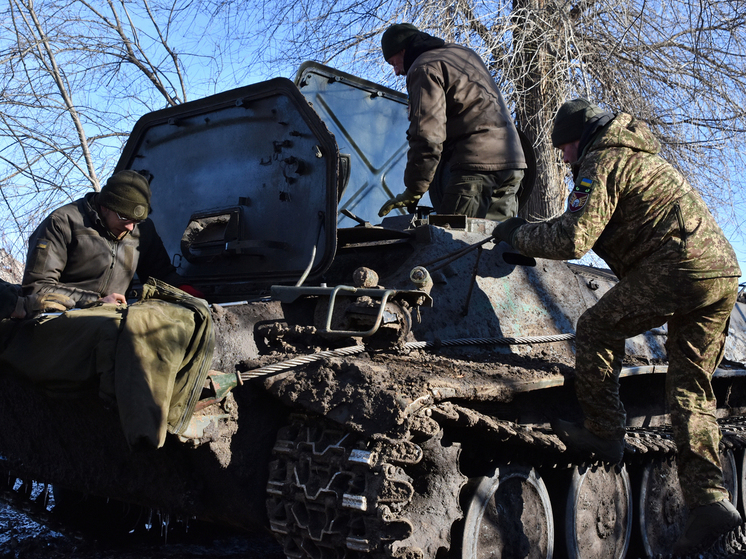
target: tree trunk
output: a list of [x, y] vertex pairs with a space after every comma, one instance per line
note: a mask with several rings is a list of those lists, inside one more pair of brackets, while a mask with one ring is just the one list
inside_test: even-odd
[[565, 182], [565, 168], [559, 152], [551, 144], [550, 133], [554, 115], [564, 99], [562, 82], [554, 75], [555, 62], [550, 51], [561, 52], [565, 49], [551, 49], [552, 29], [541, 28], [540, 24], [547, 21], [545, 17], [536, 17], [535, 14], [546, 14], [546, 0], [514, 0], [513, 7], [515, 27], [513, 34], [514, 63], [511, 68], [516, 89], [516, 122], [533, 144], [537, 163], [537, 178], [531, 196], [519, 215], [530, 220], [546, 219], [563, 211], [567, 194]]

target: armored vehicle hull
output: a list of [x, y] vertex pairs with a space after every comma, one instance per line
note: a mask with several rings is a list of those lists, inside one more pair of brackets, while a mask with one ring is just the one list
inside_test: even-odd
[[[379, 206], [401, 187], [404, 151], [405, 101], [399, 93], [311, 63], [302, 68], [295, 82], [278, 79], [144, 116], [137, 124], [117, 168], [147, 169], [153, 176], [153, 218], [179, 271], [210, 300], [217, 340], [210, 384], [186, 434], [170, 437], [163, 449], [132, 452], [125, 442], [116, 413], [95, 396], [58, 399], [19, 379], [2, 376], [0, 450], [8, 481], [1, 495], [14, 503], [34, 501], [43, 516], [70, 520], [33, 492], [30, 480], [55, 487], [63, 513], [74, 495], [88, 495], [130, 505], [134, 511], [157, 511], [161, 519], [197, 519], [245, 531], [270, 529], [289, 558], [381, 557], [434, 558], [531, 557], [615, 558], [667, 554], [685, 522], [665, 401], [665, 327], [628, 340], [620, 391], [629, 417], [624, 464], [617, 468], [569, 452], [549, 427], [552, 418], [577, 418], [579, 410], [573, 394], [573, 336], [578, 317], [611, 287], [616, 279], [606, 270], [562, 262], [524, 259], [489, 240], [494, 222], [422, 211], [373, 221]], [[726, 358], [713, 379], [723, 435], [722, 460], [734, 504], [743, 505], [746, 334], [744, 308], [739, 302], [733, 312]], [[719, 544], [725, 553], [740, 544], [740, 534], [731, 534]]]

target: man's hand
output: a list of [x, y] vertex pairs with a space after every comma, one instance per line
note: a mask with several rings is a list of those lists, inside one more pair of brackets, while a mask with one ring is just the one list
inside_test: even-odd
[[117, 293], [113, 293], [99, 299], [98, 301], [103, 303], [107, 303], [126, 304], [126, 298], [122, 295]]
[[[23, 299], [23, 309], [26, 316], [18, 318], [32, 318], [46, 312], [64, 312], [69, 309], [75, 307], [75, 301], [67, 296], [55, 293], [35, 293], [18, 299]], [[18, 315], [18, 306], [15, 315]]]
[[496, 243], [503, 241], [513, 247], [512, 240], [513, 240], [513, 236], [518, 228], [524, 224], [527, 223], [525, 219], [518, 217], [513, 217], [499, 223], [494, 229], [492, 234]]
[[406, 188], [404, 192], [389, 200], [382, 206], [378, 213], [379, 217], [385, 217], [392, 209], [413, 206], [422, 198], [422, 194], [415, 193]]

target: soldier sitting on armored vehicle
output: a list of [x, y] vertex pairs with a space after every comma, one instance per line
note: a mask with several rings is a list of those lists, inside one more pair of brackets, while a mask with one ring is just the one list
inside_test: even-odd
[[448, 166], [450, 175], [442, 193], [429, 193], [437, 213], [502, 220], [518, 214], [517, 194], [527, 166], [519, 135], [506, 104], [491, 75], [479, 56], [471, 49], [444, 41], [419, 30], [411, 23], [391, 25], [383, 34], [381, 42], [384, 59], [392, 65], [397, 76], [405, 75], [409, 100], [409, 128], [407, 132], [409, 148], [404, 176], [405, 191], [385, 203], [378, 213], [381, 218], [394, 209], [414, 206], [433, 184], [439, 164]]
[[[161, 447], [168, 431], [179, 433], [186, 428], [208, 372], [214, 344], [212, 321], [206, 302], [159, 280], [182, 284], [149, 218], [151, 190], [147, 179], [135, 171], [122, 171], [112, 176], [99, 194], [93, 193], [52, 212], [32, 235], [23, 283], [23, 295], [17, 303], [7, 304], [2, 317], [31, 318], [40, 312], [73, 309], [56, 316], [46, 316], [24, 321], [2, 321], [6, 346], [0, 354], [0, 370], [26, 376], [53, 394], [96, 390], [105, 401], [116, 404], [127, 441], [131, 446]], [[140, 279], [146, 281], [141, 299], [128, 307], [125, 296], [136, 271]], [[12, 285], [3, 289], [12, 294]]]
[[719, 536], [741, 524], [741, 517], [728, 498], [717, 448], [721, 437], [715, 416], [716, 402], [710, 381], [723, 356], [730, 314], [736, 300], [740, 272], [735, 253], [700, 196], [674, 168], [659, 156], [660, 144], [644, 123], [626, 113], [612, 114], [581, 98], [565, 103], [557, 113], [552, 134], [553, 145], [563, 151], [564, 161], [572, 166], [575, 183], [564, 214], [538, 224], [515, 217], [500, 223], [494, 230], [495, 237], [508, 243], [525, 255], [553, 259], [576, 259], [592, 248], [619, 278], [619, 282], [577, 320], [575, 390], [585, 417], [583, 425], [557, 420], [554, 429], [567, 446], [617, 464], [623, 457], [626, 415], [619, 396], [619, 379], [626, 339], [668, 322], [668, 351], [667, 398], [676, 446], [679, 477], [684, 499], [691, 512], [684, 531], [673, 550], [676, 555], [688, 555], [711, 546]]
[[78, 308], [98, 301], [110, 303], [126, 303], [125, 294], [136, 272], [143, 283], [150, 276], [174, 285], [183, 283], [172, 264], [152, 221], [147, 218], [151, 211], [150, 201], [151, 193], [148, 179], [137, 171], [125, 170], [112, 175], [99, 193], [93, 193], [53, 211], [32, 234], [29, 241], [29, 251], [23, 281], [24, 293], [57, 293], [71, 297]]

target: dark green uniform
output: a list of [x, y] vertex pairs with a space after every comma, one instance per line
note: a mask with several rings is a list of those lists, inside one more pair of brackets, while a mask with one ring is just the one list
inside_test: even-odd
[[[0, 320], [0, 371], [29, 378], [54, 396], [79, 394], [83, 391], [97, 391], [104, 401], [116, 404], [126, 439], [131, 445], [163, 446], [167, 432], [179, 434], [185, 430], [201, 392], [211, 363], [214, 346], [213, 324], [206, 302], [160, 282], [151, 279], [144, 287], [143, 299], [131, 305], [101, 304], [85, 309], [72, 310], [60, 315], [28, 320]], [[5, 293], [19, 290], [16, 285], [0, 284], [0, 302]]]
[[97, 203], [97, 193], [91, 193], [82, 198], [55, 210], [42, 222], [29, 239], [29, 250], [23, 280], [24, 293], [57, 293], [71, 297], [77, 306], [84, 306], [113, 293], [125, 295], [136, 272], [143, 284], [150, 276], [174, 285], [183, 283], [172, 264], [152, 221], [148, 218], [137, 224], [132, 231], [121, 239], [114, 239], [100, 218]]
[[644, 123], [626, 114], [619, 114], [590, 141], [574, 167], [575, 184], [565, 213], [546, 222], [521, 225], [514, 234], [512, 244], [525, 255], [555, 259], [577, 259], [592, 248], [618, 276], [620, 281], [580, 318], [577, 325], [576, 391], [585, 415], [585, 428], [604, 438], [621, 438], [625, 430], [625, 411], [619, 399], [618, 381], [626, 339], [668, 322], [668, 360], [667, 395], [678, 452], [679, 476], [688, 507], [709, 504], [727, 498], [718, 453], [720, 434], [714, 415], [716, 404], [711, 385], [711, 376], [722, 357], [729, 317], [736, 299], [739, 270], [735, 253], [698, 193], [694, 190], [678, 172], [658, 155], [661, 146]]
[[[208, 371], [213, 351], [212, 320], [206, 303], [154, 278], [181, 285], [182, 279], [175, 271], [152, 221], [147, 219], [137, 223], [132, 231], [119, 239], [113, 237], [99, 215], [98, 194], [93, 193], [53, 211], [31, 236], [23, 284], [24, 294], [53, 293], [69, 297], [76, 306], [89, 308], [71, 310], [61, 315], [20, 322], [5, 321], [7, 347], [0, 354], [0, 370], [25, 376], [54, 394], [96, 390], [103, 399], [116, 404], [126, 438], [133, 445], [163, 446], [167, 431], [179, 434], [185, 430]], [[126, 294], [136, 272], [145, 284], [143, 299], [132, 305], [100, 304], [97, 300], [113, 293]]]
[[418, 32], [407, 44], [405, 57], [410, 125], [407, 132], [409, 147], [403, 184], [412, 192], [424, 194], [430, 187], [440, 162], [449, 168], [447, 184], [437, 186], [442, 192], [431, 192], [431, 198], [438, 212], [499, 220], [516, 215], [518, 210], [517, 194], [527, 165], [519, 137], [506, 102], [481, 58], [473, 50]]

